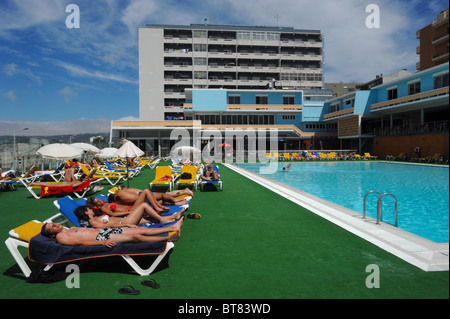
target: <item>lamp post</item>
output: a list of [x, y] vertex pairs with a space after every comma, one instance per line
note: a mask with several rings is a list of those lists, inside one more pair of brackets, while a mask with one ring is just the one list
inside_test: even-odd
[[[17, 159], [18, 153], [16, 149], [16, 132], [24, 130], [28, 130], [28, 128], [24, 128], [16, 130], [15, 130], [13, 135], [14, 145], [14, 150], [15, 166], [19, 165], [17, 163]], [[17, 171], [17, 166], [16, 169]]]

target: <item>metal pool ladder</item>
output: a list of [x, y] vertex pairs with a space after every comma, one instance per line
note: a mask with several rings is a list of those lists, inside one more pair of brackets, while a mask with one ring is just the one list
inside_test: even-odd
[[367, 196], [371, 193], [377, 193], [379, 197], [378, 196], [377, 205], [377, 219], [376, 224], [380, 224], [379, 223], [382, 219], [382, 198], [387, 195], [392, 196], [394, 200], [395, 204], [395, 227], [398, 227], [397, 216], [397, 200], [395, 196], [393, 194], [387, 193], [380, 194], [380, 193], [374, 190], [371, 190], [365, 194], [363, 208], [363, 219], [365, 219], [366, 207], [366, 200]]

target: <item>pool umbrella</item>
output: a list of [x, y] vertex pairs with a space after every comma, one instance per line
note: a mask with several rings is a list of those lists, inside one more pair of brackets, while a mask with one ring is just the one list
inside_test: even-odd
[[89, 153], [96, 154], [100, 152], [100, 150], [96, 147], [93, 145], [86, 143], [73, 143], [69, 145], [71, 145], [80, 148], [84, 151]]
[[[127, 176], [128, 176], [128, 158], [140, 156], [144, 155], [145, 153], [132, 142], [128, 141], [122, 145], [114, 154], [116, 156], [125, 157], [126, 159]], [[127, 178], [127, 187], [129, 187], [129, 179]]]
[[193, 159], [197, 156], [201, 156], [201, 150], [197, 148], [189, 146], [183, 146], [175, 148], [171, 152], [171, 157], [174, 158], [176, 157], [181, 158], [182, 161], [186, 160], [191, 158], [191, 154]]
[[81, 157], [83, 153], [83, 149], [68, 144], [60, 143], [56, 143], [52, 144], [49, 144], [42, 147], [35, 152], [40, 155], [44, 158], [59, 159], [67, 159]]
[[103, 158], [111, 158], [116, 156], [114, 155], [118, 150], [117, 148], [111, 147], [107, 147], [109, 148], [105, 148], [101, 149], [98, 155]]

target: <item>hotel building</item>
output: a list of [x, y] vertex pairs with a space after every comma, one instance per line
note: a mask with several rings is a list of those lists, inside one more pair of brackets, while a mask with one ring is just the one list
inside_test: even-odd
[[141, 120], [154, 120], [185, 119], [183, 106], [185, 102], [187, 89], [263, 89], [277, 87], [287, 89], [321, 89], [323, 85], [323, 41], [321, 32], [317, 30], [304, 30], [282, 27], [237, 26], [192, 24], [188, 26], [178, 25], [148, 25], [139, 28], [139, 112]]

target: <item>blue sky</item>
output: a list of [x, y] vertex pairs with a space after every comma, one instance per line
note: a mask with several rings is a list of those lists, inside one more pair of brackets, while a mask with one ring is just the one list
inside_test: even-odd
[[[324, 66], [325, 82], [345, 81], [369, 81], [379, 74], [387, 74], [405, 68], [414, 73], [418, 56], [415, 52], [419, 42], [415, 37], [417, 31], [429, 24], [440, 12], [448, 7], [448, 1], [372, 0], [202, 0], [0, 0], [0, 135], [12, 135], [13, 131], [25, 127], [30, 129], [21, 133], [29, 136], [108, 132], [111, 120], [128, 119], [139, 119], [138, 27], [147, 24], [180, 24], [203, 23], [205, 17], [210, 24], [283, 26], [305, 29], [317, 29], [322, 31], [325, 41], [325, 61]], [[80, 28], [66, 28], [66, 19], [69, 14], [64, 11], [69, 3], [78, 5], [80, 12]], [[380, 10], [380, 27], [368, 29], [365, 24], [368, 14], [365, 7], [370, 4], [376, 4]]]

